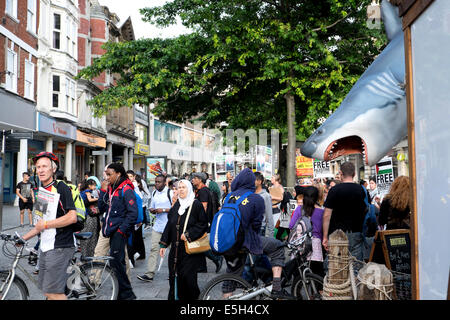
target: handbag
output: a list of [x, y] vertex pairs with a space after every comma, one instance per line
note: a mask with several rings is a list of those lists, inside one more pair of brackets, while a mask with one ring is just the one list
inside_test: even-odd
[[[209, 235], [206, 231], [203, 236], [196, 240], [191, 242], [185, 241], [185, 250], [187, 254], [195, 254], [205, 252], [210, 250], [209, 237]], [[184, 225], [183, 233], [185, 232], [190, 215], [191, 209], [192, 209], [192, 205], [191, 205], [188, 211], [188, 212]]]

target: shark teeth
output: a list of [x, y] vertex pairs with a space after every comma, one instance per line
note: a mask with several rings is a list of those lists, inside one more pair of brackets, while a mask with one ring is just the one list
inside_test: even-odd
[[366, 163], [366, 152], [364, 143], [362, 143], [362, 151], [361, 151], [363, 159], [363, 162]]

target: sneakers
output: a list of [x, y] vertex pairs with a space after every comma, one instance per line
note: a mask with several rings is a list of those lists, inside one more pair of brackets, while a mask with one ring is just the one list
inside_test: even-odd
[[277, 300], [296, 300], [296, 298], [290, 294], [284, 289], [280, 289], [282, 290], [276, 291], [272, 290], [271, 294], [271, 298]]
[[141, 275], [138, 275], [137, 278], [142, 281], [146, 282], [150, 282], [153, 281], [153, 277], [150, 277], [145, 274]]

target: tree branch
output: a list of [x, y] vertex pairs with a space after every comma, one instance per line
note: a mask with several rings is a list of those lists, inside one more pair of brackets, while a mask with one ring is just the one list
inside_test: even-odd
[[[325, 27], [325, 29], [328, 29], [333, 27], [339, 23], [340, 22], [349, 17], [349, 14], [346, 15], [346, 16], [336, 21], [332, 24], [328, 26]], [[311, 30], [316, 32], [322, 30], [322, 27], [320, 27], [318, 28], [317, 28]]]

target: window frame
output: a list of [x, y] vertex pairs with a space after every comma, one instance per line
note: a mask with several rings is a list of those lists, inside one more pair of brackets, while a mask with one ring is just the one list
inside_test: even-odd
[[[61, 76], [57, 74], [53, 74], [52, 77], [52, 107], [55, 108], [60, 108], [60, 102], [61, 84]], [[59, 78], [58, 79], [58, 91], [55, 91], [55, 77]], [[57, 100], [57, 104], [55, 107], [55, 94], [58, 99]]]
[[[52, 38], [52, 48], [57, 50], [61, 50], [61, 14], [59, 13], [53, 13], [53, 19]], [[56, 16], [59, 16], [59, 29], [56, 28]], [[55, 46], [55, 34], [58, 34], [58, 47]]]
[[[34, 87], [35, 69], [35, 65], [32, 61], [31, 58], [29, 59], [25, 59], [24, 70], [24, 97], [30, 99], [30, 100], [34, 100]], [[27, 96], [27, 81], [29, 84], [29, 93]]]
[[[34, 34], [37, 34], [37, 28], [36, 23], [37, 23], [36, 19], [37, 11], [37, 1], [35, 0], [27, 0], [27, 28], [26, 26], [27, 31], [28, 31]], [[30, 12], [32, 16], [32, 21], [30, 21]], [[30, 3], [32, 4], [30, 7]]]
[[[15, 46], [12, 44], [10, 45], [12, 46], [7, 48], [6, 61], [6, 70], [7, 72], [5, 76], [5, 88], [9, 91], [16, 93], [17, 93], [17, 87], [18, 73], [17, 75], [18, 67], [18, 56], [17, 52], [15, 52], [13, 48]], [[8, 54], [12, 54], [12, 66], [13, 70], [9, 70], [9, 61], [10, 55]]]
[[[9, 16], [17, 20], [18, 18], [18, 0], [6, 0], [5, 3], [5, 13]], [[8, 4], [9, 2], [12, 7], [11, 9], [10, 7], [11, 13], [9, 10], [8, 12], [9, 6]]]

